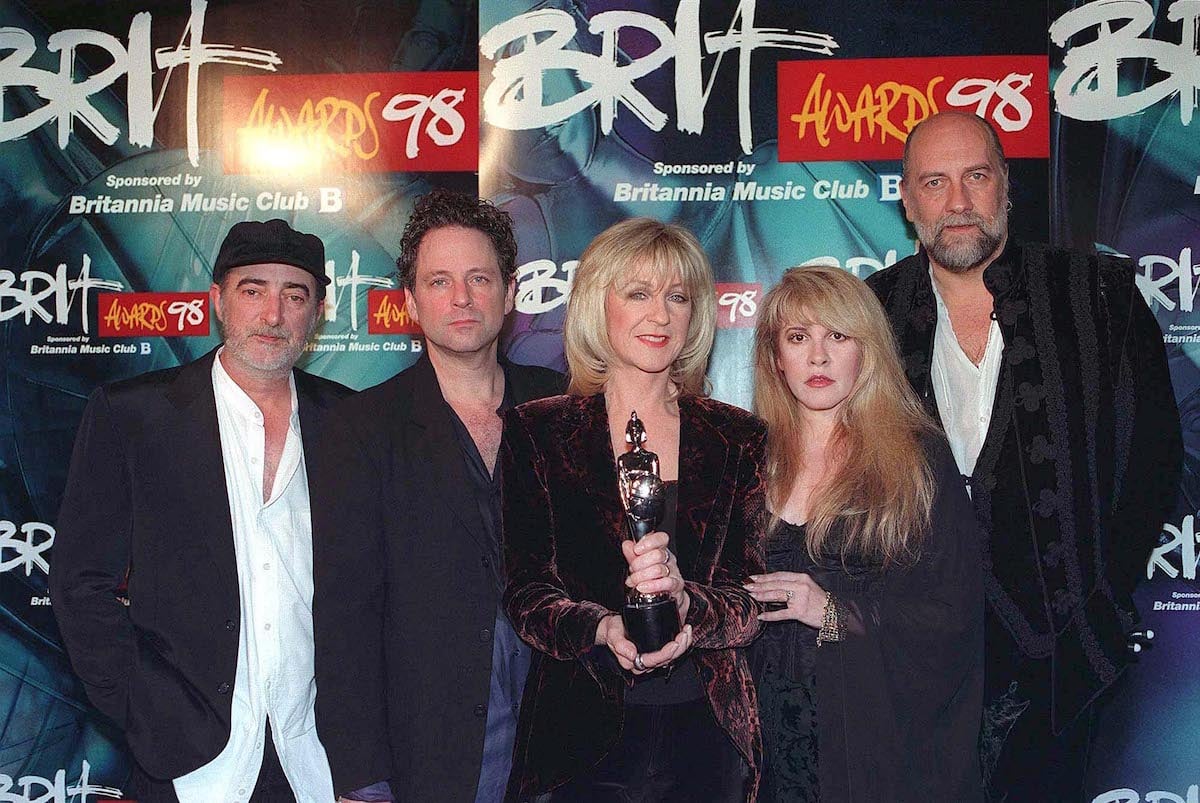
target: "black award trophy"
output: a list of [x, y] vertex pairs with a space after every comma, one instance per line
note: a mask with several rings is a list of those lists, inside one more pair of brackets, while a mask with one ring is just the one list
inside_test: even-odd
[[[644, 426], [634, 411], [626, 428], [625, 440], [631, 445], [630, 451], [618, 457], [618, 479], [621, 498], [625, 508], [631, 536], [634, 541], [639, 541], [659, 525], [664, 506], [664, 485], [659, 476], [659, 463], [657, 454], [645, 450], [642, 445], [647, 437]], [[622, 615], [627, 635], [641, 653], [657, 651], [677, 636], [680, 629], [678, 609], [672, 597], [667, 593], [643, 594], [634, 589], [628, 589]]]

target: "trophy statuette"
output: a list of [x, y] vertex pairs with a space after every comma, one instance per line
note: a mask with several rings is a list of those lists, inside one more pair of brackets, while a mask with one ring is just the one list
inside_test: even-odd
[[[631, 450], [618, 457], [618, 480], [621, 499], [625, 508], [631, 537], [636, 543], [659, 526], [665, 503], [665, 487], [659, 475], [659, 460], [656, 454], [642, 448], [647, 436], [644, 426], [634, 410], [626, 427], [625, 439]], [[627, 635], [641, 653], [657, 651], [676, 637], [680, 629], [678, 607], [668, 593], [641, 594], [635, 588], [627, 590], [622, 616]]]

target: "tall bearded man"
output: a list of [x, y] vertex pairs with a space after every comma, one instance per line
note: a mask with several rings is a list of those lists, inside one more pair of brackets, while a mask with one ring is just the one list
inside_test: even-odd
[[998, 136], [987, 122], [969, 113], [943, 112], [919, 124], [906, 140], [901, 196], [922, 250], [868, 279], [891, 319], [910, 381], [943, 425], [985, 534], [986, 682], [981, 758], [991, 801], [1081, 801], [1096, 710], [1129, 662], [1128, 632], [1137, 620], [1131, 593], [1176, 497], [1182, 454], [1178, 417], [1160, 331], [1136, 287], [1128, 261], [1013, 242], [1008, 235], [1008, 168]]

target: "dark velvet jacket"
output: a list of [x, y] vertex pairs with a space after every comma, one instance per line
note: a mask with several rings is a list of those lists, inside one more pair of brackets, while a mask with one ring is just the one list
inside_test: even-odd
[[[503, 602], [518, 633], [538, 650], [523, 699], [508, 798], [516, 801], [554, 788], [598, 763], [621, 736], [625, 677], [601, 659], [593, 640], [601, 618], [622, 608], [627, 567], [619, 545], [627, 535], [603, 395], [588, 397], [561, 396], [520, 406], [508, 414], [502, 451], [504, 487], [504, 553], [509, 580]], [[740, 649], [758, 634], [760, 609], [741, 585], [751, 573], [761, 572], [765, 497], [763, 471], [765, 430], [761, 422], [744, 411], [704, 397], [680, 397], [679, 490], [676, 537], [677, 559], [691, 601], [687, 621], [693, 628], [692, 654], [713, 714], [751, 769], [745, 797], [754, 799], [761, 765], [761, 739], [754, 686]]]
[[[1028, 244], [1013, 244], [984, 271], [983, 280], [993, 297], [1004, 349], [990, 425], [970, 482], [976, 514], [985, 533], [984, 572], [986, 600], [1023, 655], [1052, 660], [1052, 726], [1059, 732], [1116, 678], [1128, 661], [1126, 632], [1135, 620], [1132, 592], [1177, 494], [1182, 451], [1178, 416], [1159, 327], [1135, 286], [1133, 271], [1125, 261]], [[920, 253], [867, 280], [884, 305], [895, 332], [909, 380], [936, 416], [930, 371], [937, 311], [926, 257]]]

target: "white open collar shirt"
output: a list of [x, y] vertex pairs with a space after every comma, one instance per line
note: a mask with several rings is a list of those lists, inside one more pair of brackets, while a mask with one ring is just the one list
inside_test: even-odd
[[930, 276], [937, 307], [937, 321], [931, 365], [931, 379], [940, 417], [954, 457], [961, 473], [968, 478], [972, 475], [989, 427], [996, 393], [1003, 349], [1002, 335], [995, 317], [991, 320], [985, 351], [979, 365], [973, 364], [963, 351], [954, 332], [947, 307], [939, 293], [931, 270]]
[[180, 803], [245, 803], [253, 790], [262, 764], [265, 728], [268, 721], [282, 768], [299, 803], [330, 803], [335, 799], [327, 757], [316, 733], [312, 602], [313, 588], [310, 504], [294, 378], [291, 382], [292, 410], [286, 440], [269, 499], [263, 503], [264, 421], [260, 409], [223, 369], [219, 352], [212, 372], [239, 583], [241, 626], [229, 742], [216, 759], [173, 782]]

